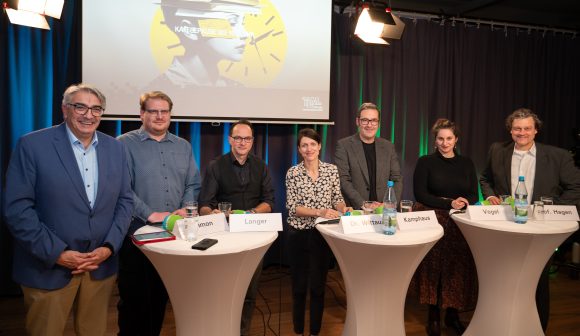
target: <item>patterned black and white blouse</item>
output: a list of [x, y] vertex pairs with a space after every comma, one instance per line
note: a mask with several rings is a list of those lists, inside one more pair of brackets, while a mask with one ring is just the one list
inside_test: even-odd
[[317, 209], [335, 209], [337, 204], [344, 202], [340, 189], [340, 181], [337, 166], [319, 161], [319, 177], [315, 182], [307, 173], [303, 162], [289, 169], [286, 176], [286, 183], [287, 197], [286, 206], [289, 213], [288, 224], [295, 228], [300, 230], [314, 228], [316, 217], [296, 217], [296, 207], [303, 207]]

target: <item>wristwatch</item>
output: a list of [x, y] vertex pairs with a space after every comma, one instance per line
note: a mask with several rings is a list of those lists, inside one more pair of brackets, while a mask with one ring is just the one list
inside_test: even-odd
[[257, 212], [256, 208], [253, 208], [249, 210], [250, 213], [254, 214], [258, 213]]

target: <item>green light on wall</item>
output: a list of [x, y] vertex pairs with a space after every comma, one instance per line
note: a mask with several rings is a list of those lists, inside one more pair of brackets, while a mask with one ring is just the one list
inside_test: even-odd
[[407, 124], [407, 103], [405, 98], [403, 109], [403, 116], [402, 114], [403, 119], [402, 140], [402, 145], [401, 149], [402, 155], [402, 161], [405, 161], [406, 154]]
[[391, 124], [391, 130], [390, 141], [393, 143], [395, 143], [395, 139], [396, 119], [396, 99], [393, 95], [392, 111]]
[[429, 153], [429, 127], [427, 124], [427, 117], [425, 113], [421, 113], [420, 118], [420, 122], [419, 129], [420, 133], [419, 150], [419, 157], [426, 155]]
[[326, 149], [327, 139], [328, 129], [328, 125], [322, 125], [321, 128], [320, 132], [319, 130], [322, 140], [322, 145], [320, 157], [323, 161], [324, 158], [326, 158]]
[[361, 60], [361, 62], [359, 66], [359, 102], [357, 107], [363, 104], [363, 90], [364, 70], [364, 60]]
[[[383, 80], [381, 76], [379, 79], [377, 91], [377, 100], [375, 104], [379, 107], [378, 108], [382, 110], [382, 94]], [[376, 137], [380, 137], [381, 131], [381, 124], [379, 121], [378, 129], [376, 135]], [[379, 117], [382, 121], [382, 117], [380, 116]]]

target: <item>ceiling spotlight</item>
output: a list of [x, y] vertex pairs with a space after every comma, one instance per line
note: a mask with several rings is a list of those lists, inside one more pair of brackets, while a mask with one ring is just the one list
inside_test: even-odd
[[362, 5], [362, 10], [358, 18], [354, 34], [367, 43], [382, 44], [390, 44], [383, 38], [400, 39], [404, 28], [404, 24], [397, 16], [393, 15], [390, 8], [377, 6], [373, 3], [374, 7], [366, 3]]
[[60, 19], [64, 2], [64, 0], [11, 0], [3, 3], [3, 8], [7, 14], [11, 23], [21, 25], [44, 29], [51, 30], [45, 17], [48, 16]]

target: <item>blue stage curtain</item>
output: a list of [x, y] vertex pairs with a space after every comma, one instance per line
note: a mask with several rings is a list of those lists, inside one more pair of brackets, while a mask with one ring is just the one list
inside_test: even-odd
[[[404, 176], [404, 198], [412, 199], [412, 176], [417, 158], [431, 151], [429, 128], [438, 117], [446, 117], [455, 121], [462, 127], [461, 152], [473, 159], [479, 171], [483, 168], [489, 146], [492, 142], [509, 139], [502, 120], [514, 109], [525, 105], [533, 109], [547, 122], [537, 140], [568, 149], [575, 145], [574, 128], [579, 125], [580, 39], [561, 34], [545, 34], [535, 31], [530, 34], [511, 28], [506, 32], [484, 27], [479, 28], [461, 24], [454, 26], [423, 20], [407, 21], [403, 38], [386, 47], [365, 45], [352, 35], [352, 16], [333, 14], [330, 115], [336, 125], [317, 128], [323, 137], [322, 161], [332, 162], [337, 140], [356, 132], [355, 117], [358, 106], [365, 101], [376, 102], [381, 109], [381, 136], [393, 141], [398, 151]], [[81, 80], [81, 1], [66, 1], [61, 20], [50, 20], [51, 32], [10, 25], [4, 12], [0, 16], [0, 131], [1, 189], [11, 150], [20, 136], [28, 132], [62, 122], [60, 100], [66, 87]], [[255, 131], [254, 154], [267, 160], [275, 191], [275, 211], [285, 213], [285, 195], [284, 178], [289, 167], [300, 161], [295, 142], [297, 132], [306, 125], [256, 124]], [[228, 134], [230, 124], [191, 123], [181, 122], [171, 127], [192, 143], [194, 155], [202, 173], [212, 159], [229, 151]], [[10, 243], [3, 225], [0, 229], [0, 295], [9, 276]], [[99, 129], [113, 136], [136, 129], [141, 125], [134, 121], [103, 121]]]

